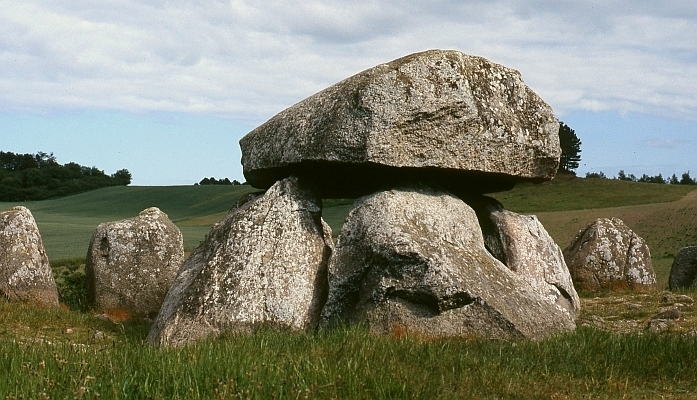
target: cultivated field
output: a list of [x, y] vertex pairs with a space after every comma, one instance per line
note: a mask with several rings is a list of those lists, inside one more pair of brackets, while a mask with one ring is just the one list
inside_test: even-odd
[[[580, 229], [597, 217], [619, 216], [649, 243], [661, 290], [655, 293], [581, 293], [583, 309], [576, 332], [539, 342], [475, 340], [471, 338], [431, 340], [400, 334], [388, 337], [372, 337], [359, 327], [339, 331], [299, 334], [263, 330], [251, 336], [230, 336], [175, 350], [156, 349], [144, 343], [150, 321], [113, 322], [99, 318], [85, 306], [81, 270], [91, 234], [99, 223], [132, 217], [145, 208], [157, 205], [181, 228], [189, 251], [208, 233], [209, 227], [223, 216], [239, 196], [254, 189], [245, 186], [120, 187], [104, 189], [62, 199], [25, 203], [35, 215], [59, 283], [64, 308], [51, 311], [0, 300], [0, 398], [265, 398], [547, 398], [664, 398], [689, 399], [697, 397], [697, 292], [664, 293], [673, 255], [683, 246], [697, 244], [697, 192], [694, 187], [662, 185], [594, 179], [560, 179], [546, 185], [520, 185], [512, 191], [493, 195], [510, 210], [535, 214], [563, 249]], [[666, 331], [658, 334], [646, 330], [650, 318], [668, 307], [679, 307], [683, 315]], [[324, 216], [337, 234], [352, 201], [330, 199], [324, 203]], [[0, 211], [16, 204], [0, 203]]]

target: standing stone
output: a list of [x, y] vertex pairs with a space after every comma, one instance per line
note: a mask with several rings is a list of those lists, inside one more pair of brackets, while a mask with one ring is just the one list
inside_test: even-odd
[[33, 216], [29, 210], [21, 205], [4, 212], [0, 212], [0, 295], [10, 301], [18, 301], [50, 306], [58, 306], [59, 302], [57, 289], [53, 274], [45, 251], [39, 231]]
[[653, 268], [649, 248], [643, 239], [626, 226], [620, 218], [602, 218], [596, 220], [578, 233], [563, 253], [573, 281], [577, 289], [584, 290], [634, 290], [638, 291], [655, 290], [656, 286], [656, 277]]
[[154, 207], [141, 211], [136, 217], [119, 221], [99, 224], [90, 241], [85, 268], [86, 275], [88, 299], [95, 309], [122, 318], [153, 316], [157, 313], [184, 260], [183, 238], [180, 231], [165, 213]]
[[349, 214], [339, 236], [336, 250], [330, 261], [329, 274], [330, 294], [322, 315], [322, 325], [328, 327], [343, 323], [367, 323], [371, 331], [382, 333], [398, 330], [407, 330], [430, 336], [475, 336], [497, 338], [543, 338], [555, 333], [573, 330], [575, 325], [571, 314], [537, 292], [527, 281], [511, 271], [485, 249], [483, 236], [474, 211], [460, 199], [446, 192], [433, 190], [425, 186], [413, 186], [378, 193], [359, 199]]
[[348, 198], [369, 193], [402, 180], [435, 182], [456, 193], [461, 190], [485, 192], [511, 189], [516, 182], [550, 180], [556, 173], [561, 153], [558, 134], [559, 124], [550, 107], [524, 83], [518, 71], [491, 62], [486, 59], [451, 50], [431, 50], [410, 55], [356, 74], [286, 109], [241, 139], [242, 161], [245, 178], [254, 187], [267, 188], [276, 181], [292, 174], [313, 182], [323, 198], [338, 197]]
[[321, 218], [321, 200], [312, 192], [302, 187], [294, 176], [275, 183], [262, 197], [250, 199], [213, 226], [205, 241], [195, 249], [182, 267], [149, 334], [148, 340], [159, 345], [178, 346], [224, 332], [248, 332], [262, 325], [291, 330], [307, 330], [315, 328], [328, 291], [326, 273], [327, 263], [333, 248], [331, 229]]
[[671, 269], [669, 279], [669, 286], [670, 290], [676, 290], [682, 288], [697, 288], [697, 246], [689, 246], [681, 249], [675, 257]]
[[[501, 256], [497, 257], [512, 271], [525, 280], [544, 297], [576, 316], [580, 310], [580, 300], [574, 286], [561, 249], [554, 241], [535, 215], [522, 215], [506, 210], [496, 200], [483, 197], [489, 200], [484, 218], [491, 221], [492, 228], [490, 232], [484, 232], [485, 238], [485, 243], [496, 242], [500, 243], [500, 252]], [[487, 240], [489, 234], [496, 238]], [[484, 225], [480, 216], [480, 225]]]

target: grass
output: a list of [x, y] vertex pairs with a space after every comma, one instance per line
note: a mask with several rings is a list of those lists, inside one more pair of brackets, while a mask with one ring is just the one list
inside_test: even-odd
[[550, 182], [541, 184], [519, 184], [511, 191], [491, 194], [497, 199], [509, 210], [524, 213], [550, 212], [563, 211], [597, 209], [660, 203], [676, 201], [695, 189], [695, 186], [642, 183], [605, 179], [593, 179], [560, 177]]
[[466, 339], [421, 340], [417, 337], [376, 337], [357, 327], [313, 334], [276, 332], [264, 329], [253, 335], [230, 335], [183, 348], [166, 350], [154, 348], [143, 342], [147, 326], [132, 324], [115, 324], [70, 311], [37, 309], [0, 302], [3, 334], [0, 340], [0, 365], [6, 378], [0, 381], [0, 396], [4, 398], [146, 398], [150, 399], [189, 398], [420, 398], [426, 399], [473, 398], [689, 398], [697, 394], [697, 382], [693, 377], [697, 362], [697, 342], [694, 338], [672, 334], [614, 334], [590, 327], [581, 327], [575, 332], [539, 342]]
[[569, 244], [578, 231], [597, 218], [619, 217], [634, 231], [646, 241], [650, 249], [659, 288], [667, 287], [668, 277], [674, 255], [683, 247], [697, 244], [697, 190], [677, 200], [669, 202], [596, 209], [577, 210], [558, 212], [540, 212], [536, 214], [557, 244], [564, 248]]
[[103, 222], [115, 221], [136, 216], [140, 211], [153, 206], [161, 209], [180, 229], [184, 238], [185, 249], [190, 251], [208, 234], [210, 227], [216, 220], [212, 221], [211, 216], [223, 216], [241, 195], [257, 190], [245, 185], [233, 186], [211, 185], [193, 185], [189, 186], [147, 187], [134, 186], [105, 188], [64, 198], [34, 202], [12, 203], [0, 203], [0, 212], [16, 205], [23, 205], [30, 209], [36, 220], [39, 227], [49, 260], [58, 260], [66, 258], [85, 257], [92, 234], [98, 225]]

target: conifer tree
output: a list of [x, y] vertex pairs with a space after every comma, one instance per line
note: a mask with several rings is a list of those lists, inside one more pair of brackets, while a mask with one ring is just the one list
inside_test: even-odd
[[562, 153], [560, 159], [559, 172], [572, 172], [579, 167], [581, 148], [582, 143], [576, 135], [574, 130], [562, 122], [560, 121], [559, 133], [560, 145]]

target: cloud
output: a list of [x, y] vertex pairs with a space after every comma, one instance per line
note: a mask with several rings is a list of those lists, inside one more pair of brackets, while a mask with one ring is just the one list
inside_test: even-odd
[[677, 147], [688, 145], [690, 142], [686, 140], [675, 139], [671, 138], [663, 138], [661, 139], [649, 139], [644, 141], [645, 145], [652, 148], [668, 149], [679, 148]]
[[639, 112], [685, 119], [697, 119], [697, 5], [687, 2], [620, 1], [561, 2], [548, 0], [500, 1], [326, 1], [274, 1], [216, 0], [206, 2], [117, 0], [60, 2], [35, 0], [5, 4], [0, 12], [0, 109], [35, 112], [58, 109], [113, 109], [133, 111], [151, 110], [211, 114], [254, 124], [329, 85], [371, 66], [417, 51], [433, 48], [451, 48], [485, 57], [521, 71], [526, 82], [562, 115], [573, 110]]

